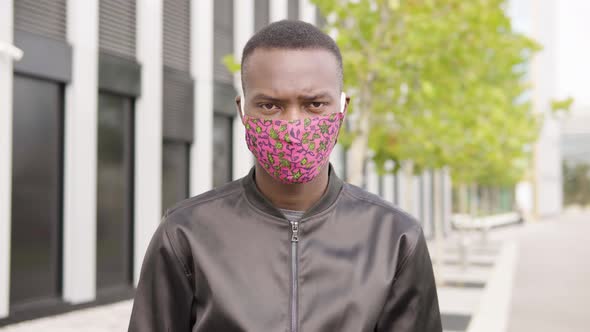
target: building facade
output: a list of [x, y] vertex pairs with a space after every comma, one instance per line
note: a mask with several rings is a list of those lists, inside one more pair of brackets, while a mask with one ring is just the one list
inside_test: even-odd
[[559, 50], [558, 35], [558, 12], [559, 2], [554, 0], [510, 0], [508, 10], [516, 30], [529, 36], [539, 43], [543, 47], [528, 65], [530, 74], [528, 78], [532, 85], [530, 93], [523, 97], [530, 101], [534, 112], [543, 120], [537, 141], [532, 148], [532, 159], [528, 177], [517, 185], [516, 195], [521, 209], [530, 220], [537, 220], [558, 215], [563, 211], [563, 191], [561, 137], [560, 121], [551, 112], [551, 101], [558, 98], [558, 70], [559, 60], [557, 54]]
[[[288, 18], [317, 23], [317, 9], [307, 0], [164, 0], [1, 0], [0, 10], [0, 325], [20, 320], [132, 297], [145, 251], [165, 209], [179, 201], [245, 175], [254, 162], [245, 144], [243, 127], [236, 115], [234, 99], [240, 87], [239, 76], [228, 72], [221, 60], [231, 53], [239, 59], [243, 45], [252, 34], [270, 22]], [[434, 213], [448, 221], [450, 217], [450, 185], [448, 173], [430, 172], [419, 177], [379, 176], [371, 170], [367, 174], [367, 188], [408, 210], [422, 221], [427, 234], [432, 234]], [[331, 161], [340, 174], [345, 171], [341, 149], [336, 149]], [[432, 190], [433, 178], [438, 176], [444, 184], [439, 194]], [[437, 209], [432, 206], [437, 194], [444, 203]]]

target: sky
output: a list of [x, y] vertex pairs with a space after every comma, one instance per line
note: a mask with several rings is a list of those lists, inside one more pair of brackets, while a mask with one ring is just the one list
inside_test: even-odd
[[561, 98], [571, 96], [576, 100], [572, 111], [590, 113], [590, 0], [562, 0], [557, 2], [556, 39], [556, 59], [557, 63], [556, 70], [557, 96]]
[[[552, 40], [551, 45], [544, 44], [545, 52], [548, 47], [552, 47], [553, 60], [551, 63], [543, 62], [543, 65], [550, 65], [549, 72], [543, 77], [550, 80], [541, 82], [541, 93], [552, 93], [551, 98], [561, 99], [572, 96], [575, 101], [571, 112], [583, 112], [590, 115], [590, 37], [590, 0], [509, 0], [508, 11], [513, 20], [512, 22], [515, 29], [533, 37], [543, 45], [543, 41], [539, 40], [533, 36], [535, 31]], [[546, 34], [551, 33], [551, 37]]]

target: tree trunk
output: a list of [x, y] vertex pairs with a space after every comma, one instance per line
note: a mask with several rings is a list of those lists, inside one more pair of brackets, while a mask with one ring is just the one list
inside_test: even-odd
[[470, 192], [471, 190], [470, 199], [470, 213], [469, 213], [472, 219], [477, 217], [478, 213], [478, 197], [477, 193], [478, 193], [477, 189], [477, 185], [473, 182], [470, 186]]
[[353, 142], [348, 152], [347, 182], [357, 186], [362, 187], [364, 182], [364, 173], [365, 167], [366, 157], [368, 150], [367, 146], [368, 140], [368, 135], [360, 132]]
[[468, 189], [467, 185], [463, 184], [461, 184], [458, 189], [459, 193], [459, 210], [458, 212], [462, 214], [467, 214], [469, 213], [468, 200], [469, 192], [468, 194]]
[[412, 215], [416, 215], [416, 211], [414, 210], [415, 204], [414, 182], [411, 162], [404, 162], [402, 167], [403, 171], [402, 173], [404, 178], [404, 192], [405, 198], [403, 201], [405, 204], [405, 206], [400, 206], [405, 210]]
[[357, 123], [353, 123], [353, 127], [352, 130], [358, 134], [353, 141], [349, 150], [348, 156], [347, 181], [348, 182], [354, 185], [362, 187], [364, 182], [364, 175], [365, 165], [368, 153], [368, 142], [370, 126], [369, 112], [370, 108], [370, 93], [367, 86], [369, 84], [364, 84], [359, 94], [358, 107], [355, 107], [355, 112], [358, 112], [358, 118]]

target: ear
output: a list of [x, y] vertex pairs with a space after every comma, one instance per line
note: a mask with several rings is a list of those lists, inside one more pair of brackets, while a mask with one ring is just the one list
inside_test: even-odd
[[244, 110], [244, 99], [243, 95], [237, 95], [235, 99], [236, 105], [236, 109], [239, 115], [242, 122], [243, 122]]

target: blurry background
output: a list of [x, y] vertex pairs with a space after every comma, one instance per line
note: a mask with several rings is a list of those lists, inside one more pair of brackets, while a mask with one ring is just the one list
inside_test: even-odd
[[242, 47], [251, 35], [271, 21], [296, 18], [319, 26], [336, 39], [344, 56], [346, 93], [352, 97], [351, 111], [331, 160], [339, 176], [381, 196], [420, 219], [431, 248], [446, 331], [587, 331], [590, 288], [584, 281], [590, 279], [590, 251], [582, 244], [590, 226], [590, 93], [588, 89], [590, 46], [583, 37], [590, 31], [590, 2], [583, 0], [429, 0], [346, 0], [0, 0], [0, 325], [11, 331], [31, 330], [74, 331], [90, 326], [99, 331], [124, 330], [145, 249], [165, 210], [181, 200], [245, 175], [253, 163], [233, 101], [241, 87], [238, 70]]

